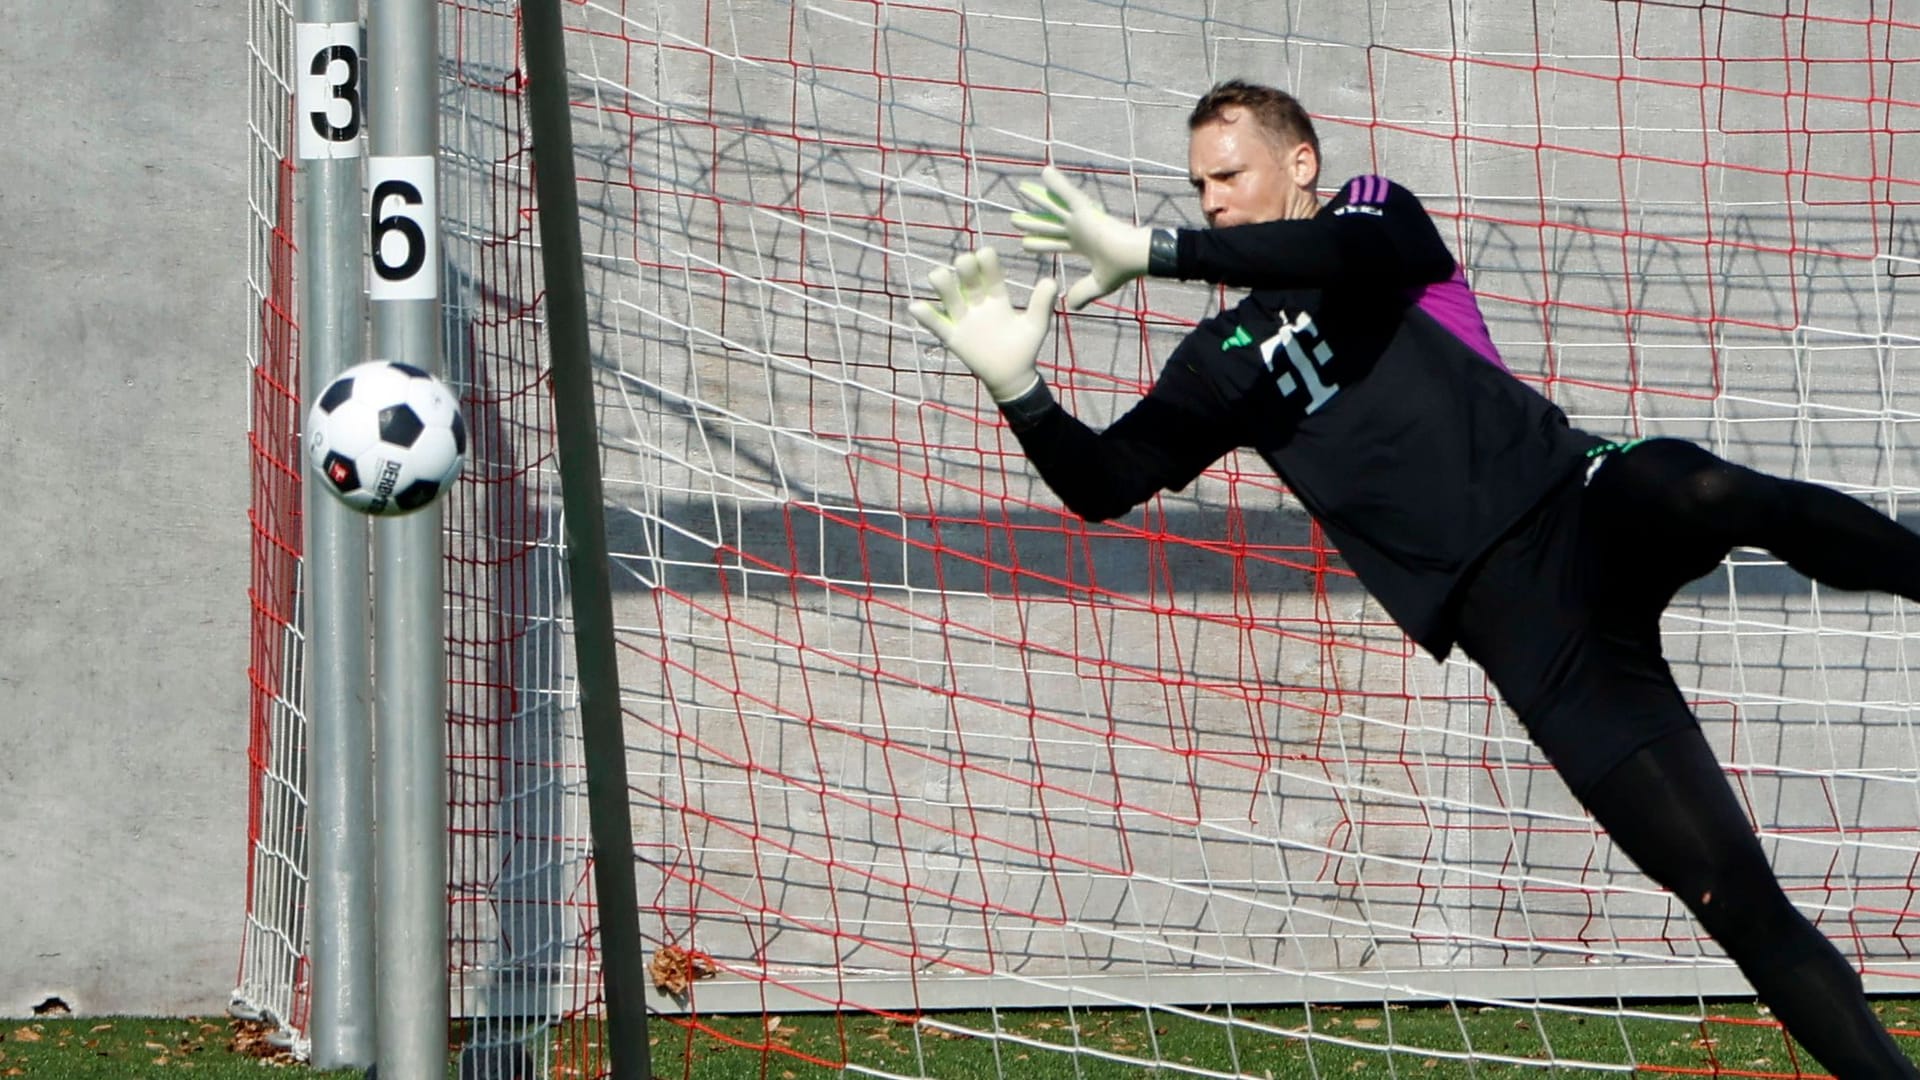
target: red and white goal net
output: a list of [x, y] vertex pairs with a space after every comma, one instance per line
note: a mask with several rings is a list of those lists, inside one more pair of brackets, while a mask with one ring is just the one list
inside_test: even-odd
[[[1900, 1], [1262, 4], [1248, 0], [606, 1], [564, 4], [614, 567], [636, 863], [648, 946], [714, 972], [653, 1005], [690, 1031], [710, 1012], [869, 1011], [1051, 1054], [1218, 1075], [1155, 1050], [1029, 1040], [992, 1019], [1014, 1006], [1095, 1007], [1198, 1020], [1232, 1038], [1361, 1044], [1401, 1065], [1479, 1054], [1617, 1072], [1651, 1053], [1627, 1035], [1604, 1061], [1537, 1047], [1432, 1046], [1315, 1023], [1273, 1030], [1231, 1006], [1265, 1002], [1503, 1004], [1616, 1021], [1650, 997], [1698, 1004], [1663, 1016], [1703, 1071], [1714, 1063], [1711, 999], [1748, 990], [1699, 930], [1600, 837], [1470, 664], [1427, 660], [1396, 631], [1281, 485], [1249, 454], [1108, 525], [1079, 522], [1040, 483], [976, 383], [905, 317], [927, 271], [963, 248], [994, 241], [1019, 283], [1057, 268], [1020, 252], [1007, 221], [1019, 184], [1051, 160], [1140, 221], [1197, 223], [1185, 175], [1185, 112], [1213, 80], [1239, 75], [1292, 88], [1317, 115], [1330, 189], [1355, 172], [1389, 173], [1422, 197], [1468, 270], [1507, 362], [1596, 433], [1687, 436], [1743, 463], [1836, 486], [1898, 516], [1920, 492], [1920, 283], [1920, 6]], [[455, 1008], [561, 1020], [594, 1012], [593, 925], [528, 146], [513, 4], [443, 2], [443, 211], [449, 374], [463, 387], [474, 455], [446, 510]], [[1913, 727], [1920, 626], [1898, 601], [1815, 588], [1760, 552], [1743, 551], [1678, 599], [1664, 624], [1668, 654], [1795, 900], [1882, 989], [1911, 990], [1920, 835], [1920, 735]], [[302, 1023], [299, 743], [297, 336], [288, 274], [282, 6], [256, 0], [255, 510], [254, 886], [240, 996]], [[1124, 411], [1213, 294], [1155, 280], [1056, 323], [1041, 365], [1062, 401], [1097, 427]], [[800, 1057], [771, 1037], [759, 1047], [774, 1075]], [[919, 1043], [897, 1074], [936, 1072]], [[1742, 1075], [1792, 1075], [1785, 1052]], [[577, 1039], [567, 1069], [599, 1067]]]

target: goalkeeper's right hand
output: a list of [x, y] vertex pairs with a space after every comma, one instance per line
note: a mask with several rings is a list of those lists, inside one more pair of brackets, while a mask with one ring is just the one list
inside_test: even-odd
[[981, 382], [996, 403], [1005, 404], [1021, 398], [1039, 383], [1036, 360], [1051, 320], [1058, 284], [1050, 277], [1037, 282], [1025, 312], [1012, 307], [995, 250], [984, 246], [978, 252], [959, 255], [952, 269], [937, 267], [927, 278], [941, 301], [937, 305], [916, 299], [908, 308], [912, 317], [960, 359]]
[[1110, 216], [1097, 200], [1083, 192], [1054, 167], [1048, 166], [1041, 173], [1042, 184], [1022, 183], [1019, 189], [1035, 211], [1013, 213], [1011, 222], [1023, 235], [1023, 249], [1039, 253], [1074, 253], [1089, 259], [1090, 272], [1073, 284], [1065, 295], [1069, 309], [1078, 310], [1148, 272], [1152, 263], [1153, 229], [1125, 223]]

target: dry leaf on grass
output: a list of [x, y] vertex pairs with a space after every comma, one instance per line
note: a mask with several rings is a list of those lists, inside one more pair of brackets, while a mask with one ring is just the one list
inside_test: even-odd
[[228, 1026], [231, 1033], [227, 1046], [229, 1051], [236, 1054], [255, 1058], [272, 1065], [291, 1065], [299, 1063], [299, 1059], [290, 1049], [277, 1045], [270, 1040], [275, 1028], [267, 1023], [258, 1021], [234, 1020]]

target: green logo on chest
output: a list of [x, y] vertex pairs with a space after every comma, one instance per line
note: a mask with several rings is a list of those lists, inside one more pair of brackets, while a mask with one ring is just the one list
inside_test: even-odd
[[1229, 337], [1222, 342], [1221, 351], [1226, 351], [1234, 347], [1252, 345], [1252, 339], [1244, 326], [1238, 326]]

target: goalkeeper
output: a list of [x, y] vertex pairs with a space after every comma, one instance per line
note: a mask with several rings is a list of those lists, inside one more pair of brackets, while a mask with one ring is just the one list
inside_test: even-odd
[[1251, 289], [1237, 305], [1203, 321], [1174, 350], [1147, 396], [1101, 433], [1059, 407], [1034, 366], [1058, 287], [1043, 279], [1024, 313], [1011, 307], [995, 252], [986, 247], [929, 276], [939, 302], [915, 302], [911, 313], [982, 380], [1040, 475], [1072, 511], [1091, 521], [1115, 518], [1163, 489], [1180, 490], [1220, 457], [1242, 446], [1260, 454], [1298, 496], [1364, 584], [1413, 640], [1440, 659], [1456, 644], [1483, 669], [1557, 770], [1625, 855], [1686, 904], [1791, 1033], [1839, 1078], [1920, 1077], [1870, 1010], [1858, 974], [1786, 897], [1662, 656], [1658, 619], [1678, 588], [1715, 567], [1734, 545], [1765, 548], [1808, 577], [1839, 589], [1880, 589], [1920, 601], [1920, 537], [1856, 500], [1824, 487], [1762, 475], [1677, 439], [1612, 442], [1574, 429], [1558, 408], [1506, 370], [1462, 271], [1416, 197], [1381, 176], [1354, 177], [1322, 206], [1316, 193], [1320, 154], [1310, 118], [1288, 93], [1233, 80], [1206, 93], [1190, 115], [1189, 173], [1210, 230], [1160, 230], [1120, 223], [1053, 169], [1022, 189], [1035, 209], [1013, 217], [1029, 251], [1075, 253], [1092, 265], [1065, 297], [1075, 310], [1147, 273]]

